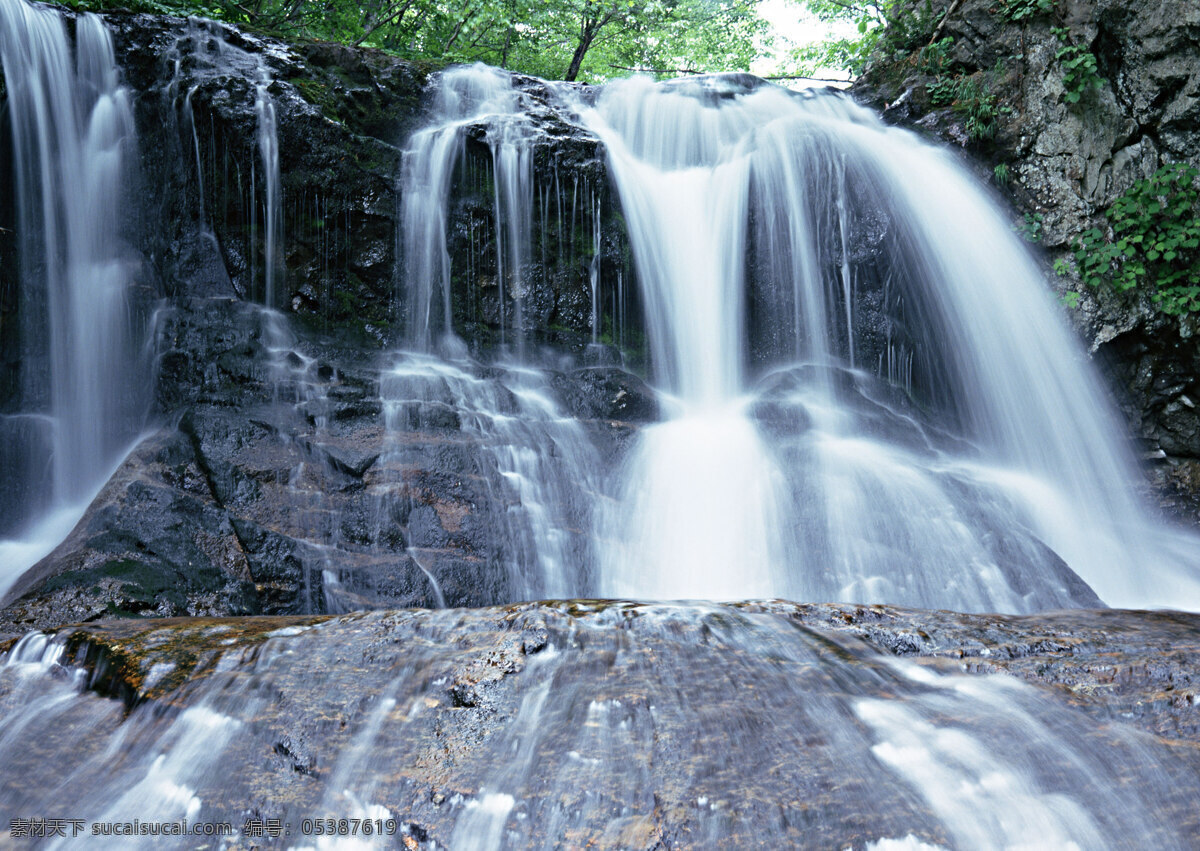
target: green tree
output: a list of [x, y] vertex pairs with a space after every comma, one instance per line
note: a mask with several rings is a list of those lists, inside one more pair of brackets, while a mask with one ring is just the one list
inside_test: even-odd
[[574, 47], [563, 79], [570, 81], [578, 79], [590, 52], [597, 60], [591, 64], [591, 77], [611, 76], [613, 72], [635, 68], [659, 69], [666, 72], [686, 72], [746, 69], [756, 54], [755, 37], [764, 32], [765, 23], [758, 17], [754, 0], [609, 0], [599, 3], [594, 0], [564, 0], [571, 9], [566, 18], [573, 25], [560, 43], [574, 39]]
[[763, 41], [767, 24], [757, 15], [757, 0], [64, 0], [76, 8], [99, 10], [132, 6], [139, 11], [200, 15], [291, 38], [310, 38], [384, 49], [406, 58], [436, 63], [481, 62], [548, 78], [597, 80], [644, 68], [680, 73], [747, 69]]
[[819, 43], [800, 47], [793, 51], [793, 59], [801, 73], [810, 74], [822, 68], [843, 70], [855, 77], [862, 73], [871, 55], [879, 48], [911, 52], [917, 50], [930, 41], [942, 16], [934, 8], [932, 0], [797, 0], [819, 19], [827, 23], [854, 23], [857, 33], [848, 37], [831, 37]]
[[445, 59], [475, 59], [542, 76], [573, 81], [580, 79], [597, 80], [636, 69], [661, 69], [670, 73], [746, 69], [757, 54], [756, 41], [767, 25], [757, 14], [755, 0], [530, 0], [511, 10], [502, 23], [507, 35], [502, 49], [468, 57], [441, 56]]

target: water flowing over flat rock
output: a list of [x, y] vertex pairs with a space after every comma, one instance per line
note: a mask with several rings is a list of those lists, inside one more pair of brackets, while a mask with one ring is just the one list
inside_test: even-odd
[[1, 664], [0, 786], [10, 811], [110, 821], [153, 818], [243, 824], [247, 818], [278, 819], [289, 833], [280, 846], [307, 847], [310, 818], [395, 819], [397, 836], [366, 841], [367, 847], [452, 848], [543, 847], [855, 847], [908, 836], [934, 847], [1002, 847], [1022, 841], [1058, 847], [1188, 846], [1197, 833], [1194, 775], [1200, 767], [1200, 724], [1196, 723], [1200, 617], [1115, 611], [1011, 618], [875, 607], [754, 603], [724, 606], [580, 601], [473, 610], [382, 612], [327, 618], [119, 621], [69, 628], [48, 640], [27, 638]]
[[[656, 84], [637, 79], [596, 88], [551, 83], [475, 65], [424, 76], [377, 55], [294, 48], [209, 22], [117, 16], [84, 20], [108, 41], [136, 120], [145, 183], [165, 190], [133, 246], [155, 287], [127, 284], [122, 294], [145, 328], [144, 362], [125, 383], [155, 388], [153, 410], [122, 422], [156, 434], [126, 460], [69, 537], [30, 573], [6, 575], [6, 630], [48, 626], [107, 612], [150, 614], [325, 613], [372, 606], [493, 604], [551, 596], [831, 599], [1008, 612], [1103, 605], [1187, 605], [1200, 594], [1196, 536], [1163, 528], [1136, 493], [1137, 469], [1100, 385], [1047, 298], [1038, 270], [1001, 213], [957, 162], [833, 92], [799, 96], [742, 74]], [[90, 420], [92, 407], [70, 394], [72, 370], [43, 373], [25, 359], [19, 369], [31, 385], [65, 400], [57, 414], [30, 396], [8, 398], [4, 423]], [[25, 17], [56, 32], [56, 69], [76, 50], [54, 12]], [[25, 553], [52, 537], [27, 523], [6, 547]], [[17, 314], [32, 312], [38, 289], [30, 279]], [[14, 494], [40, 481], [16, 470]]]

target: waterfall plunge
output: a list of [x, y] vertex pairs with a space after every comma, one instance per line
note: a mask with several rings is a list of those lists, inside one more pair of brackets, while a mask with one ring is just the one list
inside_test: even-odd
[[451, 261], [446, 245], [447, 205], [456, 170], [463, 156], [466, 131], [473, 125], [486, 126], [494, 176], [494, 204], [497, 232], [496, 281], [499, 291], [501, 343], [506, 339], [505, 293], [513, 297], [517, 312], [513, 320], [520, 344], [524, 265], [528, 256], [532, 218], [531, 153], [532, 130], [523, 112], [522, 102], [507, 73], [480, 64], [468, 68], [450, 69], [443, 77], [436, 104], [437, 122], [416, 134], [405, 159], [402, 181], [402, 227], [400, 252], [404, 259], [403, 277], [407, 286], [409, 342], [424, 350], [436, 339], [433, 334], [453, 335], [451, 300]]
[[99, 17], [82, 14], [76, 21], [74, 51], [59, 12], [13, 0], [0, 1], [0, 51], [8, 94], [7, 112], [13, 146], [21, 286], [20, 358], [23, 366], [16, 413], [0, 418], [4, 447], [0, 455], [5, 481], [3, 532], [22, 536], [22, 540], [0, 542], [0, 591], [65, 535], [140, 430], [146, 411], [147, 361], [129, 291], [138, 263], [122, 237], [131, 174], [129, 164], [136, 145], [129, 94], [119, 83], [110, 35]]
[[[1059, 558], [1113, 605], [1180, 605], [1182, 592], [1200, 603], [1196, 582], [1161, 569], [1169, 559], [1128, 486], [1138, 477], [1098, 383], [1054, 311], [1038, 270], [1001, 215], [950, 156], [882, 123], [840, 95], [799, 96], [743, 78], [728, 77], [661, 85], [642, 80], [612, 84], [581, 120], [605, 142], [642, 281], [656, 375], [679, 398], [680, 417], [648, 431], [627, 470], [622, 510], [609, 521], [610, 557], [601, 569], [610, 593], [639, 594], [639, 577], [654, 576], [652, 594], [666, 597], [775, 595], [1020, 611], [1086, 602]], [[953, 425], [969, 443], [966, 451], [935, 440], [915, 452], [862, 414], [862, 402], [887, 407], [874, 383], [852, 367], [866, 360], [855, 335], [858, 288], [874, 280], [884, 302], [888, 364], [899, 346], [909, 360], [890, 419], [902, 424], [918, 411]], [[808, 427], [760, 440], [746, 415], [769, 387], [773, 402]], [[768, 304], [754, 327], [788, 341], [772, 363], [751, 357], [746, 306], [750, 287]], [[810, 364], [802, 379], [770, 374], [751, 387], [749, 375], [790, 361]], [[748, 288], [744, 269], [754, 268], [758, 279]], [[913, 386], [913, 358], [923, 381]]]
[[[1027, 611], [1098, 603], [1091, 589], [1113, 605], [1200, 605], [1200, 584], [1182, 567], [1198, 549], [1193, 539], [1155, 527], [1129, 487], [1139, 477], [1099, 383], [1055, 312], [1041, 274], [1001, 214], [949, 154], [927, 146], [836, 94], [795, 95], [752, 78], [727, 76], [658, 84], [635, 79], [608, 85], [598, 96], [570, 86], [549, 87], [561, 116], [602, 140], [632, 247], [654, 377], [673, 416], [645, 430], [593, 514], [595, 587], [610, 596], [729, 599], [756, 596], [874, 601], [975, 610]], [[450, 71], [443, 83], [441, 120], [416, 137], [406, 164], [405, 247], [412, 340], [427, 349], [435, 328], [452, 331], [446, 210], [468, 127], [483, 128], [495, 166], [497, 222], [531, 218], [516, 211], [518, 193], [504, 187], [528, 181], [529, 152], [539, 141], [520, 88], [497, 71], [478, 67]], [[510, 229], [507, 251], [529, 252], [521, 228]]]

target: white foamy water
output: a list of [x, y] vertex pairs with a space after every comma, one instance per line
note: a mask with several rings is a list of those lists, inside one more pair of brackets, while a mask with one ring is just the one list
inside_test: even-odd
[[[1111, 605], [1200, 606], [1200, 581], [1168, 553], [1169, 543], [1130, 490], [1138, 475], [1109, 402], [1052, 303], [1040, 272], [999, 211], [948, 154], [923, 144], [838, 95], [803, 96], [729, 76], [659, 85], [640, 80], [610, 84], [593, 107], [575, 101], [581, 122], [604, 140], [637, 263], [656, 380], [682, 401], [678, 420], [644, 433], [624, 472], [623, 507], [601, 535], [617, 547], [601, 580], [606, 593], [685, 598], [721, 588], [816, 599], [898, 602], [972, 610], [1024, 611], [1087, 603], [1059, 558]], [[803, 423], [787, 435], [746, 439], [759, 423], [728, 424], [734, 401], [751, 389]], [[876, 363], [855, 320], [866, 290], [878, 293], [888, 331]], [[917, 410], [941, 419], [967, 441], [956, 445], [922, 434], [916, 453], [905, 443], [921, 427], [912, 417]], [[754, 372], [790, 361], [810, 364], [783, 393], [778, 378], [751, 388]], [[889, 408], [873, 388], [872, 368], [903, 405]], [[641, 570], [620, 568], [638, 553], [650, 553]], [[767, 337], [776, 353], [764, 356], [755, 333]], [[766, 484], [781, 474], [791, 487]]]
[[0, 529], [0, 588], [48, 551], [47, 542], [70, 525], [65, 518], [98, 490], [144, 422], [147, 411], [149, 363], [144, 348], [144, 317], [139, 316], [130, 291], [142, 261], [126, 242], [137, 150], [130, 92], [120, 84], [110, 33], [97, 15], [79, 15], [71, 39], [58, 11], [14, 0], [0, 4], [0, 56], [7, 88], [5, 120], [11, 128], [21, 285], [19, 290], [21, 375], [16, 414], [0, 418], [0, 473], [5, 481]]

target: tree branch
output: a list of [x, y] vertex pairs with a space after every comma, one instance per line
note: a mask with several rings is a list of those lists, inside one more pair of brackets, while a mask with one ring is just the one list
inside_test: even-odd
[[929, 42], [930, 46], [937, 41], [938, 37], [947, 21], [959, 7], [963, 0], [955, 0], [940, 21], [934, 31]]
[[447, 53], [457, 40], [469, 18], [465, 17], [456, 23], [451, 34], [443, 46], [443, 53]]
[[369, 26], [352, 45], [359, 46], [365, 41], [378, 29], [387, 24], [398, 22], [413, 4], [416, 0], [403, 0], [392, 5], [373, 25]]
[[862, 6], [849, 2], [844, 2], [844, 0], [829, 0], [830, 3], [846, 9], [852, 12], [860, 13], [865, 10]]
[[648, 73], [665, 74], [669, 73], [678, 74], [700, 74], [705, 72], [692, 69], [678, 68], [644, 68], [623, 66], [610, 63], [608, 67], [618, 70], [630, 71], [640, 73]]
[[760, 77], [761, 79], [768, 80], [809, 80], [819, 82], [839, 83], [848, 84], [854, 81], [853, 80], [842, 78], [830, 78], [801, 75], [773, 75]]

